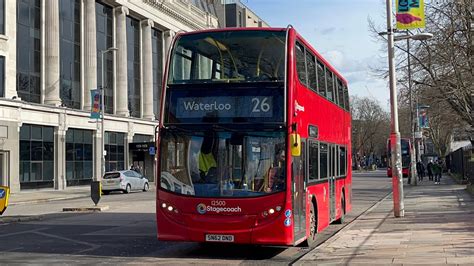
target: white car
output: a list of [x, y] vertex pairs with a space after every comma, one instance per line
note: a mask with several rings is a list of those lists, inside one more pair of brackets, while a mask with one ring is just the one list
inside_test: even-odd
[[134, 190], [141, 190], [145, 192], [149, 190], [149, 181], [146, 177], [135, 171], [131, 170], [124, 170], [120, 171], [114, 171], [105, 173], [101, 181], [103, 194], [108, 194], [112, 191], [121, 191], [124, 193], [128, 193]]

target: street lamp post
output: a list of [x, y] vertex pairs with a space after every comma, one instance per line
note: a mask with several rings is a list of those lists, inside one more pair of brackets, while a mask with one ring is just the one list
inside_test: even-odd
[[429, 33], [423, 33], [412, 35], [394, 36], [394, 30], [392, 24], [392, 0], [386, 0], [387, 24], [387, 32], [381, 34], [387, 34], [388, 48], [389, 78], [390, 97], [391, 115], [391, 134], [390, 132], [392, 175], [393, 196], [394, 208], [394, 217], [404, 217], [404, 206], [403, 183], [402, 169], [401, 154], [400, 137], [398, 121], [398, 103], [396, 85], [396, 76], [394, 64], [394, 42], [400, 40], [408, 39], [419, 40], [425, 40], [431, 38], [433, 35]]
[[101, 143], [102, 148], [101, 163], [101, 178], [104, 176], [105, 172], [105, 128], [104, 124], [105, 118], [105, 91], [104, 70], [105, 70], [104, 63], [104, 55], [109, 52], [113, 52], [118, 50], [119, 49], [115, 47], [111, 47], [106, 50], [102, 50], [100, 51], [101, 55], [101, 110], [101, 135], [102, 139]]
[[391, 126], [390, 141], [392, 172], [393, 199], [394, 205], [394, 217], [404, 217], [404, 212], [403, 187], [401, 157], [400, 136], [398, 122], [398, 109], [395, 74], [394, 61], [394, 31], [392, 25], [392, 0], [386, 0], [387, 18], [388, 59], [389, 69], [390, 104], [391, 106]]

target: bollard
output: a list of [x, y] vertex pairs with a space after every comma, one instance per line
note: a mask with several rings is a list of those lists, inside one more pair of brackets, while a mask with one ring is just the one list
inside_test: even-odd
[[97, 206], [97, 205], [100, 200], [102, 192], [101, 189], [101, 182], [99, 181], [92, 181], [91, 186], [91, 198], [95, 205]]
[[2, 215], [8, 206], [8, 202], [10, 190], [9, 187], [4, 186], [0, 186], [0, 215]]

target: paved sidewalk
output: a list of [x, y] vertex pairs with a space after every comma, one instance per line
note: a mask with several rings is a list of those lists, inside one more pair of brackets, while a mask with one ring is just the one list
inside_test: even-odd
[[325, 243], [308, 253], [298, 261], [295, 265], [332, 264], [364, 264], [368, 265], [379, 264], [424, 264], [428, 265], [439, 264], [467, 264], [474, 265], [474, 198], [466, 192], [465, 185], [456, 185], [450, 177], [444, 176], [441, 180], [442, 185], [434, 185], [432, 181], [424, 181], [416, 187], [410, 186], [405, 186], [405, 218], [393, 218], [393, 201], [391, 195], [380, 202]]
[[86, 186], [80, 186], [76, 187], [68, 188], [64, 190], [44, 189], [33, 190], [23, 191], [15, 193], [10, 194], [9, 201], [9, 205], [29, 204], [43, 202], [62, 200], [69, 199], [81, 198], [90, 197], [90, 186], [88, 185]]

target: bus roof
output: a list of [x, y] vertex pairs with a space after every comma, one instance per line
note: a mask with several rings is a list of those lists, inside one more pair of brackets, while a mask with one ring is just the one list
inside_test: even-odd
[[[180, 32], [175, 36], [183, 36], [196, 34], [207, 33], [219, 32], [240, 31], [285, 31], [289, 28], [273, 27], [233, 27], [231, 28], [224, 28], [208, 29], [195, 31], [185, 32]], [[306, 47], [310, 48], [313, 53], [335, 74], [343, 81], [347, 87], [347, 80], [318, 52], [317, 52], [315, 48], [298, 33], [293, 27], [289, 29], [295, 31], [296, 35], [303, 43]]]

